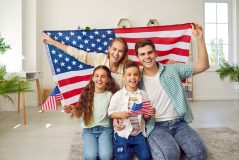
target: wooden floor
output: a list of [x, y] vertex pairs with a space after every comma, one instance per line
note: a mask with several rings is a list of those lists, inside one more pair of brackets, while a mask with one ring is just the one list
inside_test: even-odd
[[[27, 125], [23, 127], [21, 115], [16, 112], [0, 112], [0, 160], [66, 160], [69, 154], [70, 145], [72, 141], [74, 133], [80, 130], [79, 120], [75, 120], [69, 119], [68, 115], [60, 111], [56, 111], [41, 113], [39, 113], [37, 107], [29, 107], [27, 110]], [[191, 126], [195, 128], [226, 127], [239, 131], [239, 102], [233, 101], [195, 101], [191, 104], [194, 115], [194, 120]]]

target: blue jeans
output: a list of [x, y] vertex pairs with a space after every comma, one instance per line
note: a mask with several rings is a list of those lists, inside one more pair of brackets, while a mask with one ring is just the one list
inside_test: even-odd
[[205, 146], [198, 134], [186, 123], [180, 119], [176, 119], [174, 120], [158, 122], [155, 123], [155, 127], [148, 137], [148, 141], [153, 159], [156, 160], [178, 160], [180, 159], [181, 151], [182, 150], [186, 155], [189, 160], [206, 160], [207, 158], [207, 154]]
[[84, 160], [95, 160], [99, 157], [102, 160], [110, 160], [113, 158], [113, 154], [112, 133], [113, 133], [112, 129], [108, 127], [96, 126], [97, 127], [88, 128], [84, 128], [83, 131], [83, 152]]
[[134, 136], [129, 136], [129, 138], [128, 139], [118, 136], [117, 132], [116, 134], [115, 132], [114, 141], [114, 155], [116, 160], [131, 160], [134, 153], [136, 155], [139, 160], [150, 160], [151, 155], [150, 152], [147, 142], [144, 136], [140, 132], [138, 135]]

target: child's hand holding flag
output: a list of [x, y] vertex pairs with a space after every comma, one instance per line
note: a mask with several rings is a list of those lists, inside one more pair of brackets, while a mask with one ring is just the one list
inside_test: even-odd
[[156, 110], [155, 108], [151, 106], [148, 110], [148, 112], [143, 115], [144, 119], [148, 119], [149, 118], [155, 114]]

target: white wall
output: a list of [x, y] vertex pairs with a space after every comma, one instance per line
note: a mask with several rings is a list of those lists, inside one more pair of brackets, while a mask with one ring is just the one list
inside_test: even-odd
[[[40, 30], [56, 30], [77, 29], [78, 26], [84, 27], [88, 26], [92, 28], [112, 28], [117, 27], [117, 24], [120, 18], [126, 18], [130, 19], [134, 27], [145, 26], [149, 19], [157, 19], [161, 25], [173, 24], [191, 22], [195, 22], [203, 24], [203, 0], [182, 0], [178, 1], [172, 0], [123, 0], [119, 1], [113, 0], [64, 0], [24, 0], [22, 4], [23, 12], [22, 18], [23, 22], [23, 37], [19, 31], [17, 38], [21, 37], [23, 40], [23, 52], [25, 56], [24, 67], [25, 70], [38, 70], [42, 71], [42, 88], [53, 88], [54, 84], [51, 76], [50, 69], [40, 36]], [[232, 85], [228, 80], [222, 81], [220, 80], [215, 72], [205, 72], [194, 77], [194, 95], [195, 99], [233, 99], [235, 96]], [[36, 104], [36, 97], [33, 93], [28, 95], [27, 105]], [[234, 51], [238, 51], [239, 42], [238, 39], [239, 34], [237, 32], [235, 38], [234, 36], [235, 44]], [[234, 12], [239, 15], [238, 11], [239, 5], [235, 0], [233, 0], [233, 4]], [[195, 58], [197, 54], [197, 50], [195, 44], [195, 40], [193, 40], [193, 53]], [[6, 3], [16, 1], [12, 0], [1, 0], [0, 10], [2, 7], [2, 1], [6, 6]], [[10, 15], [14, 14], [19, 15], [18, 10], [12, 10]], [[234, 20], [236, 19], [234, 26], [239, 25], [238, 16]], [[234, 57], [239, 61], [239, 56], [238, 55]], [[0, 13], [0, 22], [3, 21]], [[235, 30], [237, 31], [238, 26]], [[11, 5], [16, 5], [15, 3]]]
[[[22, 18], [23, 22], [23, 31], [22, 29], [23, 35], [23, 49], [24, 53], [23, 53], [25, 58], [23, 61], [23, 70], [26, 71], [35, 71], [36, 69], [36, 48], [37, 45], [36, 42], [37, 37], [36, 32], [36, 19], [37, 21], [36, 12], [36, 0], [23, 0], [23, 14]], [[29, 44], [30, 41], [30, 46]]]
[[233, 4], [234, 12], [234, 13], [236, 16], [234, 18], [234, 33], [237, 33], [235, 34], [234, 35], [234, 43], [235, 41], [234, 45], [235, 43], [234, 47], [235, 47], [234, 53], [238, 53], [233, 55], [235, 55], [234, 58], [235, 59], [234, 63], [239, 63], [239, 34], [238, 30], [239, 22], [239, 1], [237, 1], [235, 0]]
[[[11, 45], [11, 50], [8, 50], [5, 55], [0, 56], [0, 63], [3, 64], [11, 64], [12, 67], [7, 67], [7, 70], [12, 72], [15, 71], [20, 71], [22, 67], [21, 65], [22, 45], [22, 38], [21, 40], [22, 34], [22, 0], [0, 0], [0, 32], [1, 36], [5, 38], [6, 42]], [[7, 59], [11, 59], [11, 61], [7, 61]]]
[[23, 0], [23, 17], [22, 15], [23, 23], [23, 37], [22, 35], [23, 43], [23, 48], [25, 59], [23, 62], [23, 70], [26, 71], [35, 71], [40, 69], [42, 65], [41, 64], [42, 60], [41, 58], [41, 54], [39, 54], [39, 50], [42, 48], [41, 44], [41, 40], [39, 34], [40, 31], [41, 33], [42, 27], [41, 29], [42, 23], [42, 2], [37, 0]]
[[150, 18], [154, 18], [158, 19], [161, 24], [168, 24], [185, 22], [199, 20], [202, 22], [202, 10], [198, 9], [202, 7], [202, 2], [201, 1], [182, 0], [178, 2], [174, 0], [144, 0], [140, 1], [136, 0], [123, 0], [119, 1], [113, 0], [99, 0], [101, 1], [91, 0], [86, 1], [80, 0], [43, 0], [43, 23], [44, 29], [76, 29], [78, 25], [83, 26], [89, 26], [94, 28], [116, 27], [118, 22], [120, 18], [126, 17], [130, 19], [134, 26], [145, 26]]

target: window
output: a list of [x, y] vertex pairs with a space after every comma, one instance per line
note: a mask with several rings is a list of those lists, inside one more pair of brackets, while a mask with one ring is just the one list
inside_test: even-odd
[[231, 4], [231, 0], [205, 0], [204, 3], [204, 11], [205, 33], [205, 40], [209, 56], [210, 65], [218, 65], [224, 61], [230, 61], [230, 60], [232, 56], [232, 48], [231, 23], [232, 25], [231, 18], [231, 9], [232, 11]]
[[5, 55], [0, 55], [0, 64], [6, 66], [8, 72], [18, 72], [22, 70], [22, 0], [18, 1], [12, 0], [3, 0], [5, 1], [1, 1], [0, 10], [0, 31], [1, 37], [5, 38], [5, 42], [11, 46], [11, 49], [7, 51]]

